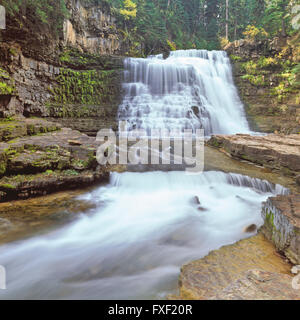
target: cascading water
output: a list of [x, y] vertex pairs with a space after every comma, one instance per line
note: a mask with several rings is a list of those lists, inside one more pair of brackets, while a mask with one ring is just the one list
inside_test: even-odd
[[[5, 245], [0, 248], [0, 264], [7, 268], [7, 290], [0, 292], [0, 298], [59, 299], [125, 299], [162, 298], [176, 289], [180, 266], [188, 261], [205, 256], [209, 251], [250, 236], [243, 231], [249, 224], [255, 224], [259, 227], [263, 222], [260, 214], [261, 202], [271, 195], [288, 193], [286, 189], [268, 182], [239, 175], [219, 172], [205, 172], [199, 175], [187, 175], [182, 171], [171, 172], [113, 173], [109, 184], [84, 195], [84, 199], [94, 202], [95, 206], [87, 215], [83, 215], [74, 223], [49, 234]], [[248, 128], [242, 106], [233, 83], [229, 61], [225, 52], [191, 50], [173, 52], [166, 61], [160, 56], [144, 59], [126, 59], [126, 94], [119, 113], [120, 119], [128, 121], [130, 129], [190, 129], [205, 128], [205, 134], [247, 132]]]
[[[186, 262], [203, 257], [210, 251], [250, 236], [242, 231], [250, 224], [262, 225], [262, 219], [260, 213], [261, 202], [274, 193], [287, 193], [286, 189], [260, 180], [234, 174], [227, 174], [220, 172], [207, 172], [195, 176], [187, 175], [183, 172], [154, 172], [136, 173], [128, 172], [123, 174], [113, 173], [111, 179], [111, 183], [81, 197], [94, 202], [96, 207], [73, 224], [46, 235], [2, 246], [0, 250], [0, 263], [7, 268], [7, 290], [0, 292], [0, 298], [57, 299], [143, 299], [162, 298], [176, 289], [180, 267]], [[197, 195], [201, 205], [194, 200]]]
[[161, 55], [150, 57], [146, 59], [138, 58], [130, 58], [125, 61], [125, 97], [119, 109], [119, 119], [128, 121], [128, 129], [146, 129], [150, 135], [150, 129], [204, 129], [205, 135], [216, 134], [224, 134], [245, 133], [250, 132], [242, 105], [233, 82], [230, 62], [226, 52], [220, 51], [192, 50], [170, 52], [170, 57], [164, 61]]

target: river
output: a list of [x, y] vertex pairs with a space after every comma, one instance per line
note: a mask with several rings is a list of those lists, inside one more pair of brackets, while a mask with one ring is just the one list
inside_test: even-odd
[[[252, 235], [244, 232], [245, 227], [254, 224], [259, 227], [263, 223], [260, 212], [262, 202], [272, 195], [288, 193], [287, 189], [269, 182], [241, 175], [212, 170], [196, 175], [190, 175], [175, 169], [169, 172], [158, 171], [112, 173], [109, 185], [100, 186], [77, 196], [78, 200], [92, 203], [92, 207], [82, 211], [76, 219], [43, 233], [3, 244], [0, 248], [0, 263], [7, 269], [7, 289], [0, 292], [0, 299], [164, 299], [169, 294], [176, 293], [179, 271], [183, 264], [207, 255], [210, 251]], [[216, 133], [226, 134], [250, 133], [244, 110], [233, 82], [230, 61], [224, 51], [187, 50], [172, 52], [166, 60], [160, 55], [147, 58], [130, 58], [125, 60], [124, 86], [125, 92], [123, 101], [119, 109], [119, 119], [127, 121], [129, 130], [144, 129], [150, 135], [152, 129], [204, 130], [206, 136]]]

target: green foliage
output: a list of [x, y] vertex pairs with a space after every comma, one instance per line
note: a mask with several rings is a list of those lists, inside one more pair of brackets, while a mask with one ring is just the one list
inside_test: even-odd
[[267, 38], [268, 37], [268, 33], [263, 29], [265, 28], [260, 27], [252, 26], [254, 25], [249, 25], [248, 27], [247, 25], [245, 32], [244, 30], [243, 35], [247, 38], [245, 39], [254, 40], [262, 40]]
[[0, 69], [0, 95], [10, 95], [14, 93], [15, 92], [15, 88], [13, 80], [10, 77], [7, 71], [1, 68]]
[[246, 79], [247, 80], [252, 84], [256, 86], [264, 86], [266, 84], [265, 81], [264, 76], [262, 75], [257, 75], [247, 74], [243, 76], [242, 75], [242, 79]]
[[230, 57], [231, 60], [234, 61], [240, 61], [243, 59], [239, 56], [238, 56], [231, 54]]
[[120, 8], [120, 13], [125, 19], [126, 20], [133, 19], [131, 18], [136, 18], [137, 12], [137, 7], [136, 3], [135, 3], [131, 0], [124, 0], [123, 4], [123, 8], [121, 10]]
[[[99, 5], [106, 11], [115, 16], [118, 26], [118, 31], [123, 34], [124, 40], [128, 45], [128, 55], [138, 55], [142, 50], [145, 55], [177, 49], [197, 48], [208, 49], [219, 49], [221, 40], [221, 48], [229, 41], [236, 40], [245, 37], [252, 40], [261, 40], [269, 36], [291, 34], [296, 31], [291, 27], [298, 15], [293, 10], [296, 4], [299, 4], [299, 0], [230, 0], [228, 9], [229, 15], [226, 20], [226, 0], [88, 0], [80, 0], [83, 5], [88, 7]], [[66, 0], [2, 0], [1, 2], [6, 8], [9, 16], [25, 16], [38, 25], [47, 25], [56, 32], [61, 32], [64, 19], [69, 15], [66, 5]], [[61, 62], [68, 62], [69, 55], [60, 56]], [[225, 28], [227, 24], [229, 35], [228, 39], [225, 38]]]
[[65, 0], [2, 0], [1, 3], [6, 9], [9, 16], [13, 17], [18, 14], [24, 16], [32, 18], [36, 24], [41, 24], [48, 25], [53, 31], [58, 32], [62, 30], [63, 21], [69, 15], [69, 11], [67, 9]]
[[246, 74], [255, 75], [257, 72], [257, 63], [251, 60], [249, 61], [245, 62], [247, 63], [242, 64], [242, 68], [248, 73]]

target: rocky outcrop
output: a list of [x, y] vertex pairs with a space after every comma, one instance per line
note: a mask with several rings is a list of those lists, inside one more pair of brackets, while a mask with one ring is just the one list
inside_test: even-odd
[[300, 135], [293, 135], [283, 136], [285, 135], [272, 134], [264, 136], [253, 136], [245, 134], [238, 134], [236, 135], [214, 135], [208, 142], [209, 145], [222, 149], [235, 158], [249, 161], [263, 166], [269, 168], [279, 170], [285, 174], [296, 175], [300, 170]]
[[55, 131], [60, 129], [61, 125], [56, 123], [34, 118], [30, 119], [23, 118], [20, 120], [3, 120], [0, 124], [0, 141], [9, 141], [19, 137], [22, 137], [28, 135], [32, 135], [49, 132]]
[[182, 267], [179, 281], [180, 299], [211, 300], [220, 299], [253, 300], [271, 300], [280, 299], [284, 300], [295, 299], [300, 299], [300, 291], [294, 290], [291, 285], [293, 277], [290, 273], [290, 265], [277, 254], [274, 246], [260, 234], [257, 236], [243, 240], [235, 244], [213, 251], [207, 256], [199, 260], [189, 263]]
[[275, 198], [270, 198], [263, 204], [262, 215], [264, 219], [264, 225], [261, 229], [264, 235], [273, 242], [278, 250], [284, 253], [284, 254], [293, 264], [300, 264], [300, 194], [295, 195], [285, 196], [278, 196]]
[[254, 130], [271, 133], [277, 131], [287, 134], [300, 132], [299, 77], [297, 66], [300, 62], [299, 47], [299, 34], [289, 38], [275, 38], [271, 40], [255, 41], [257, 40], [239, 40], [228, 44], [225, 48], [231, 58], [235, 82], [239, 90], [240, 95], [244, 103], [250, 124]]
[[124, 51], [122, 37], [118, 32], [116, 24], [116, 19], [111, 15], [109, 6], [84, 6], [79, 0], [68, 0], [67, 4], [70, 12], [70, 18], [64, 21], [63, 39], [64, 37], [63, 43], [65, 46], [69, 46], [96, 54], [102, 54], [100, 55], [110, 54], [121, 55]]
[[263, 55], [268, 56], [274, 55], [278, 54], [287, 43], [287, 39], [283, 38], [275, 37], [274, 39], [260, 40], [252, 40], [242, 39], [228, 43], [224, 48], [230, 55], [235, 55], [240, 57], [239, 61], [240, 60], [246, 61], [250, 59], [256, 59]]
[[246, 272], [244, 276], [243, 276], [215, 295], [211, 300], [300, 300], [300, 291], [292, 288], [293, 277], [289, 275], [277, 273], [269, 272], [257, 269]]
[[[127, 45], [118, 31], [110, 6], [104, 3], [97, 4], [73, 0], [66, 1], [69, 12], [62, 28], [60, 21], [56, 29], [40, 21], [34, 13], [24, 6], [13, 15], [7, 15], [7, 28], [1, 32], [0, 53], [0, 117], [5, 118], [17, 115], [23, 115], [27, 117], [49, 117], [54, 120], [72, 128], [93, 135], [103, 127], [117, 128], [116, 115], [122, 92], [121, 83], [123, 64], [123, 58], [120, 56], [125, 54]], [[31, 21], [37, 21], [35, 26]]]
[[109, 171], [116, 169], [109, 166], [99, 166], [96, 157], [96, 151], [100, 144], [96, 139], [69, 128], [61, 128], [52, 123], [39, 119], [26, 119], [22, 121], [16, 122], [11, 126], [22, 128], [22, 132], [16, 130], [14, 139], [9, 141], [0, 143], [0, 186], [0, 201], [5, 201], [13, 199], [22, 198], [22, 199], [38, 195], [42, 195], [58, 191], [58, 190], [75, 188], [101, 181], [107, 181], [109, 176]]
[[68, 0], [66, 2], [68, 12], [64, 13], [65, 18], [61, 22], [62, 16], [58, 17], [55, 22], [57, 29], [48, 23], [41, 23], [41, 19], [28, 7], [26, 10], [26, 5], [13, 15], [7, 15], [6, 29], [0, 35], [4, 42], [8, 43], [15, 42], [21, 45], [25, 56], [40, 61], [47, 61], [51, 63], [57, 60], [58, 52], [64, 47], [71, 47], [81, 50], [79, 51], [99, 55], [124, 55], [127, 49], [127, 43], [123, 40], [123, 35], [117, 28], [116, 20], [111, 12], [111, 6], [104, 2], [96, 3], [92, 1]]
[[[123, 61], [121, 57], [97, 57], [86, 54], [80, 54], [76, 51], [68, 51], [64, 61], [54, 65], [25, 57], [19, 47], [6, 44], [0, 44], [2, 51], [0, 55], [0, 62], [3, 66], [0, 70], [0, 84], [5, 84], [6, 92], [0, 92], [0, 117], [11, 117], [17, 115], [45, 117], [49, 117], [65, 126], [93, 135], [102, 128], [117, 128], [116, 117], [122, 93], [121, 84]], [[58, 64], [65, 64], [64, 68]], [[75, 71], [74, 68], [81, 68]]]

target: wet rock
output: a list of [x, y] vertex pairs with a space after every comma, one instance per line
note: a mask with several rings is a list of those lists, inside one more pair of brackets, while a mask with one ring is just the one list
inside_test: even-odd
[[253, 224], [250, 225], [244, 229], [244, 232], [247, 233], [251, 233], [256, 232], [257, 228], [257, 225]]
[[[179, 281], [180, 297], [182, 299], [204, 300], [213, 299], [227, 299], [231, 297], [239, 300], [252, 298], [263, 299], [276, 299], [280, 297], [282, 299], [293, 299], [300, 298], [300, 291], [296, 292], [291, 286], [290, 265], [286, 262], [277, 254], [274, 245], [260, 234], [253, 237], [243, 240], [233, 245], [225, 246], [218, 250], [213, 251], [207, 256], [199, 260], [188, 263], [182, 267]], [[246, 282], [250, 286], [244, 285]]]
[[300, 176], [299, 174], [296, 178], [296, 181], [299, 186], [300, 186]]
[[68, 140], [68, 143], [73, 146], [79, 146], [83, 144], [79, 141], [75, 140]]
[[291, 273], [297, 275], [299, 272], [300, 274], [300, 265], [295, 265], [297, 266], [293, 266], [292, 270], [291, 268]]
[[198, 117], [200, 116], [199, 113], [199, 108], [195, 106], [193, 106], [192, 109], [193, 113]]
[[271, 240], [279, 251], [283, 252], [288, 259], [294, 264], [300, 264], [300, 194], [296, 194], [294, 195], [273, 197], [268, 199], [263, 205], [262, 212], [262, 216], [264, 219], [264, 224], [261, 230], [266, 237]]
[[204, 212], [208, 211], [208, 209], [200, 206], [200, 207], [197, 208], [198, 211]]
[[238, 134], [236, 135], [214, 135], [208, 142], [209, 145], [220, 148], [224, 150], [233, 157], [238, 159], [245, 160], [264, 166], [268, 168], [277, 169], [282, 171], [286, 174], [294, 174], [300, 171], [300, 135], [287, 135], [287, 136], [272, 134], [265, 136], [252, 136], [245, 134]]
[[202, 204], [201, 203], [198, 196], [196, 196], [192, 199], [192, 203], [198, 205]]

